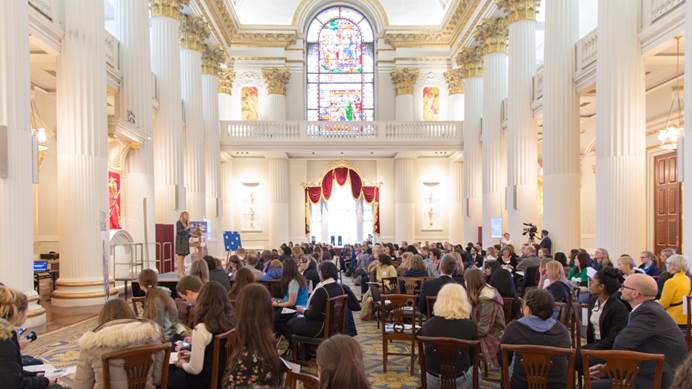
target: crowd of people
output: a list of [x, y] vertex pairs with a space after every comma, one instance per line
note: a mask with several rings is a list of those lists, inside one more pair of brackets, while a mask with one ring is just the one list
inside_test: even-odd
[[[581, 248], [552, 254], [547, 231], [543, 231], [540, 245], [522, 244], [518, 255], [508, 234], [497, 245], [484, 248], [479, 244], [453, 245], [448, 243], [374, 244], [369, 242], [337, 248], [327, 245], [289, 242], [278, 249], [257, 252], [240, 248], [224, 261], [208, 256], [194, 261], [173, 292], [158, 285], [158, 272], [147, 268], [139, 274], [138, 283], [145, 297], [139, 318], [125, 299], [112, 299], [101, 309], [97, 326], [79, 339], [80, 356], [72, 388], [103, 388], [103, 354], [138, 346], [169, 343], [178, 356], [170, 366], [168, 388], [207, 388], [212, 379], [213, 337], [233, 331], [229, 339], [230, 356], [222, 353], [218, 387], [280, 386], [288, 367], [283, 358], [289, 359], [293, 335], [322, 338], [329, 298], [347, 296], [345, 333], [322, 341], [318, 347], [307, 352], [316, 359], [322, 388], [368, 388], [361, 347], [352, 337], [356, 334], [354, 311], [364, 320], [375, 319], [376, 293], [408, 293], [403, 279], [417, 277], [421, 282], [415, 287], [415, 307], [426, 319], [418, 331], [418, 335], [479, 341], [485, 369], [500, 372], [502, 361], [502, 345], [531, 345], [570, 348], [573, 343], [558, 302], [570, 307], [579, 302], [587, 304], [586, 338], [580, 349], [636, 351], [664, 355], [663, 388], [683, 388], [692, 368], [692, 357], [688, 357], [685, 335], [687, 317], [682, 301], [692, 293], [692, 278], [685, 258], [668, 248], [657, 257], [649, 251], [640, 252], [640, 266], [629, 254], [612, 261], [606, 249], [598, 248], [592, 255]], [[28, 342], [17, 330], [26, 319], [27, 299], [21, 292], [0, 285], [0, 377], [13, 389], [58, 387], [55, 379], [23, 372], [22, 350]], [[594, 387], [609, 388], [604, 361], [593, 359], [585, 367], [578, 356], [576, 370], [594, 379]], [[555, 358], [548, 376], [549, 388], [563, 388], [566, 383], [567, 359]], [[426, 348], [426, 381], [429, 388], [440, 388], [440, 360]], [[468, 387], [471, 375], [471, 355], [464, 351], [456, 366], [457, 387]], [[528, 388], [528, 382], [520, 358], [511, 356], [511, 388]], [[636, 379], [636, 388], [651, 388], [655, 366], [643, 361]], [[122, 366], [111, 367], [111, 388], [126, 388], [126, 376]], [[160, 382], [161, 369], [152, 368], [147, 387], [152, 388]], [[347, 284], [360, 285], [359, 297]], [[272, 295], [275, 284], [282, 296]], [[427, 307], [429, 297], [435, 297], [433, 306]], [[157, 367], [168, 362], [158, 358]]]

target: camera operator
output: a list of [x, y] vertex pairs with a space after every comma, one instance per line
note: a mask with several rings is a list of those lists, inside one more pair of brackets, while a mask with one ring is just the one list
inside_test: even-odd
[[549, 255], [550, 254], [552, 253], [552, 242], [549, 236], [548, 237], [549, 233], [547, 230], [543, 229], [542, 231], [541, 229], [541, 239], [539, 243], [540, 248], [548, 249], [547, 250]]

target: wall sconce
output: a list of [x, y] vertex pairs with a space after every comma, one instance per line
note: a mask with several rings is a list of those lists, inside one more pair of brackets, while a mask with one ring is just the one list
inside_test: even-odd
[[243, 182], [242, 185], [247, 188], [248, 193], [248, 197], [246, 199], [246, 206], [247, 210], [245, 223], [246, 225], [246, 230], [256, 230], [258, 229], [256, 225], [257, 221], [256, 215], [257, 216], [255, 208], [257, 200], [254, 192], [255, 188], [259, 186], [259, 182]]
[[428, 188], [427, 193], [425, 196], [424, 204], [426, 209], [426, 214], [428, 221], [426, 228], [430, 230], [436, 229], [437, 225], [435, 217], [438, 212], [437, 210], [438, 206], [438, 197], [435, 192], [435, 188], [441, 183], [438, 181], [427, 181], [422, 184]]

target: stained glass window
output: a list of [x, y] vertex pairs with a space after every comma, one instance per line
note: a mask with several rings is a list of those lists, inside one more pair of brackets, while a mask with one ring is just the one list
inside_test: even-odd
[[307, 95], [308, 121], [353, 121], [374, 119], [374, 36], [372, 28], [367, 19], [360, 13], [352, 8], [337, 6], [322, 10], [312, 21], [307, 32]]

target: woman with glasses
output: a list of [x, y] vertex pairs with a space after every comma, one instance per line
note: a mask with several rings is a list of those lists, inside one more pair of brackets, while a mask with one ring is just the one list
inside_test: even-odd
[[650, 251], [641, 251], [640, 257], [641, 265], [638, 267], [646, 274], [653, 277], [660, 275], [660, 270], [657, 265], [655, 255]]

